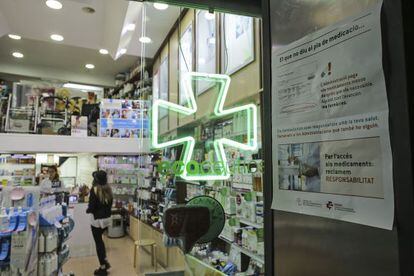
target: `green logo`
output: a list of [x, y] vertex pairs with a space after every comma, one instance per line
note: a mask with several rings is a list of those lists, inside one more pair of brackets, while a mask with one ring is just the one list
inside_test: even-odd
[[221, 162], [211, 162], [207, 160], [200, 163], [194, 160], [192, 160], [185, 165], [183, 161], [163, 161], [158, 164], [157, 168], [157, 172], [162, 175], [167, 175], [171, 174], [178, 175], [182, 175], [186, 166], [187, 168], [187, 173], [194, 176], [197, 175], [223, 175], [226, 169], [228, 167], [231, 174], [237, 173], [238, 174], [243, 174], [264, 173], [264, 165], [262, 161], [255, 160], [247, 161], [247, 162], [238, 160], [226, 166]]

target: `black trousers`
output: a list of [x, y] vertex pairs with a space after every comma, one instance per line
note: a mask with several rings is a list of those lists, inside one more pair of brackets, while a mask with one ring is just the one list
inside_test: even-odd
[[91, 226], [92, 234], [95, 242], [97, 255], [99, 260], [100, 265], [104, 265], [106, 262], [106, 252], [105, 245], [103, 241], [102, 236], [106, 229], [98, 228]]

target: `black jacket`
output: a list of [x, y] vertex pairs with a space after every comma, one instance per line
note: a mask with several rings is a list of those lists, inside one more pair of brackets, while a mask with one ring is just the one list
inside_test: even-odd
[[89, 213], [93, 214], [95, 220], [96, 219], [100, 219], [109, 218], [111, 215], [112, 200], [109, 202], [105, 204], [105, 203], [100, 202], [97, 196], [94, 191], [94, 187], [90, 190], [88, 207], [85, 213]]

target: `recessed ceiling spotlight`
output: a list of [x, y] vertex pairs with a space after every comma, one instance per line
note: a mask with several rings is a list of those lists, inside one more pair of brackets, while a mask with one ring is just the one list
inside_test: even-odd
[[87, 7], [83, 7], [82, 10], [83, 11], [86, 13], [91, 14], [95, 13], [95, 9], [91, 7], [85, 6]]
[[61, 35], [57, 34], [53, 34], [49, 37], [53, 40], [56, 41], [63, 41], [64, 39], [65, 38]]
[[21, 38], [21, 36], [14, 34], [9, 34], [9, 36], [8, 34], [9, 38], [16, 40], [20, 40]]
[[155, 3], [153, 4], [154, 8], [155, 8], [159, 10], [166, 10], [169, 6], [168, 4], [160, 3]]
[[126, 53], [127, 51], [127, 49], [125, 48], [121, 48], [123, 49], [120, 49], [119, 53], [122, 55]]
[[95, 65], [93, 64], [87, 64], [84, 66], [88, 69], [94, 69], [95, 67]]
[[204, 16], [206, 20], [213, 20], [215, 19], [215, 15], [213, 11], [213, 13], [207, 12], [206, 12]]
[[106, 49], [100, 49], [99, 52], [100, 54], [105, 55], [109, 53], [110, 52]]
[[14, 52], [12, 53], [13, 57], [18, 58], [23, 58], [24, 56], [22, 53], [18, 52]]
[[134, 23], [131, 23], [127, 25], [126, 28], [127, 31], [134, 31], [136, 26]]
[[151, 38], [144, 36], [143, 36], [139, 38], [139, 41], [142, 43], [151, 43], [152, 42]]
[[57, 10], [62, 9], [63, 6], [62, 3], [56, 0], [47, 0], [46, 3], [47, 6], [52, 9], [56, 9]]

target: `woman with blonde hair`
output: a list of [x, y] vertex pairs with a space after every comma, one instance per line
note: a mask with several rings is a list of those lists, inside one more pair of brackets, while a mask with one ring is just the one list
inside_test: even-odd
[[100, 266], [99, 268], [95, 270], [94, 275], [108, 275], [107, 270], [111, 267], [107, 259], [105, 245], [102, 238], [103, 234], [111, 222], [111, 210], [113, 199], [112, 189], [107, 182], [107, 175], [105, 171], [97, 171], [93, 173], [93, 188], [90, 190], [88, 207], [86, 212], [91, 214], [91, 228], [96, 247], [97, 255], [99, 260]]

